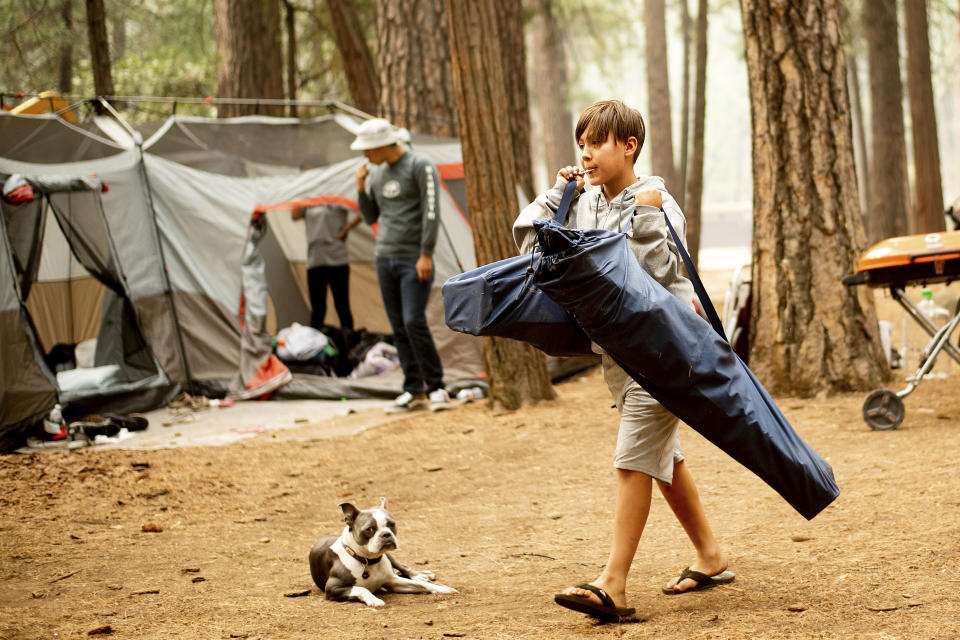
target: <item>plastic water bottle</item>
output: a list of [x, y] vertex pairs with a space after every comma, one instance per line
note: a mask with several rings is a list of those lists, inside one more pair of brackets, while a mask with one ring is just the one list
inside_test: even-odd
[[923, 289], [921, 292], [921, 300], [918, 305], [918, 307], [924, 315], [928, 318], [939, 328], [948, 322], [952, 315], [944, 308], [936, 304], [933, 299], [933, 295], [931, 289]]
[[[933, 299], [933, 295], [931, 290], [926, 288], [921, 291], [921, 299], [917, 306], [923, 315], [931, 321], [935, 326], [938, 329], [948, 323], [953, 316], [950, 312], [937, 304]], [[946, 358], [948, 370], [951, 368], [949, 364], [951, 360], [949, 356]]]

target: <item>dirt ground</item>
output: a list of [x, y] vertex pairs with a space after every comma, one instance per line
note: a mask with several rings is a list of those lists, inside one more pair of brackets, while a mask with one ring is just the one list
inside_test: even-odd
[[[553, 604], [552, 595], [563, 587], [596, 577], [608, 551], [614, 490], [611, 460], [617, 420], [598, 369], [559, 384], [557, 401], [494, 416], [482, 401], [441, 413], [395, 417], [376, 409], [336, 419], [369, 429], [349, 437], [321, 438], [315, 424], [222, 446], [143, 451], [95, 450], [0, 457], [0, 639], [77, 638], [108, 632], [116, 638], [430, 638], [840, 638], [960, 638], [960, 489], [960, 402], [955, 376], [927, 381], [906, 400], [907, 418], [898, 431], [872, 432], [860, 418], [863, 393], [813, 400], [777, 399], [798, 432], [832, 464], [842, 493], [836, 502], [808, 523], [762, 482], [684, 425], [681, 437], [705, 506], [737, 577], [732, 585], [696, 594], [664, 596], [658, 588], [692, 561], [692, 547], [658, 495], [631, 573], [627, 596], [638, 611], [638, 623], [603, 625]], [[317, 537], [340, 531], [339, 502], [371, 507], [384, 495], [399, 524], [401, 561], [436, 572], [438, 581], [460, 590], [449, 596], [386, 595], [384, 609], [326, 601], [311, 583], [306, 554]]]

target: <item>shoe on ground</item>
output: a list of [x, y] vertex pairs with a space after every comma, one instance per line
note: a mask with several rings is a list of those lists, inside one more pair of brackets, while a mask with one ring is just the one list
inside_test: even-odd
[[442, 388], [440, 388], [433, 391], [429, 394], [430, 408], [431, 411], [442, 411], [451, 408], [450, 397], [446, 390]]
[[426, 407], [427, 402], [427, 398], [426, 394], [418, 394], [414, 395], [409, 392], [404, 392], [394, 400], [393, 404], [384, 410], [388, 413], [405, 413]]

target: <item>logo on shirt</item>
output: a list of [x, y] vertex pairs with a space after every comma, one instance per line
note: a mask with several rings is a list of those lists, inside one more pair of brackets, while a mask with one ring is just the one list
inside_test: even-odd
[[390, 180], [384, 184], [382, 193], [384, 197], [389, 198], [393, 198], [397, 197], [400, 193], [401, 188], [399, 181], [395, 180]]

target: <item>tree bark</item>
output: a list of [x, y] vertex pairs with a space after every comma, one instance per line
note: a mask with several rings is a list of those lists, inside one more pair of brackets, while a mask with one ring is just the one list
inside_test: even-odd
[[866, 229], [867, 196], [869, 189], [869, 169], [860, 85], [858, 64], [857, 59], [854, 55], [848, 54], [846, 58], [847, 62], [848, 84], [850, 96], [853, 131], [853, 140], [855, 152], [856, 171], [858, 180], [858, 188], [859, 204]]
[[674, 161], [672, 133], [671, 106], [668, 77], [668, 66], [665, 27], [665, 0], [644, 0], [644, 18], [649, 109], [646, 131], [651, 154], [652, 174], [662, 177], [669, 192], [681, 195], [682, 188], [678, 183]]
[[705, 100], [708, 41], [708, 0], [699, 0], [696, 28], [696, 62], [692, 149], [689, 178], [687, 182], [687, 193], [685, 199], [685, 212], [687, 220], [687, 241], [689, 253], [694, 264], [698, 264], [702, 217], [702, 199], [705, 129]]
[[[297, 59], [296, 8], [290, 0], [283, 0], [285, 20], [285, 29], [287, 37], [285, 62], [286, 72], [286, 97], [290, 100], [296, 100], [298, 95], [298, 85], [299, 73]], [[297, 104], [289, 104], [288, 113], [290, 117], [298, 117]]]
[[687, 184], [690, 123], [689, 121], [690, 77], [691, 22], [688, 4], [688, 0], [680, 0], [682, 16], [681, 20], [683, 52], [682, 69], [681, 120], [681, 139], [679, 167], [677, 173], [678, 179], [679, 203], [681, 207], [685, 209]]
[[528, 200], [535, 198], [533, 183], [530, 136], [530, 112], [526, 76], [526, 62], [523, 23], [523, 4], [517, 0], [496, 0], [496, 5], [503, 63], [502, 67], [509, 110], [512, 134], [510, 138], [512, 142], [517, 178], [517, 184]]
[[69, 96], [72, 92], [73, 58], [73, 31], [72, 10], [73, 0], [62, 0], [60, 13], [64, 28], [67, 36], [62, 39], [59, 51], [58, 81], [57, 84], [60, 95]]
[[[412, 132], [451, 137], [456, 136], [457, 124], [450, 64], [450, 46], [445, 37], [432, 37], [445, 31], [446, 21], [443, 0], [377, 0], [377, 29], [379, 40], [380, 85], [381, 89], [380, 106], [382, 115], [396, 126], [405, 127]], [[483, 44], [488, 53], [492, 55], [492, 47]]]
[[[282, 99], [284, 95], [282, 76], [283, 61], [280, 27], [279, 0], [214, 0], [214, 32], [219, 58], [217, 70], [218, 96], [222, 98], [267, 99]], [[256, 114], [283, 116], [284, 107], [253, 104], [230, 105], [225, 104], [218, 107], [218, 117], [225, 117]]]
[[[448, 35], [463, 157], [473, 159], [465, 164], [467, 197], [471, 220], [477, 263], [484, 264], [516, 254], [510, 229], [518, 207], [515, 187], [517, 180], [513, 146], [510, 140], [514, 119], [508, 110], [507, 84], [501, 68], [503, 58], [498, 21], [498, 4], [496, 0], [476, 0], [469, 2], [445, 0], [449, 27]], [[490, 386], [491, 403], [494, 408], [515, 409], [523, 405], [555, 397], [546, 368], [544, 355], [528, 344], [503, 338], [484, 338], [484, 360]]]
[[336, 42], [353, 102], [361, 110], [371, 114], [378, 114], [380, 105], [380, 84], [372, 56], [368, 47], [362, 24], [357, 13], [355, 3], [349, 0], [326, 0]]
[[772, 392], [810, 397], [818, 393], [874, 388], [889, 375], [881, 348], [872, 290], [842, 285], [841, 277], [851, 272], [865, 243], [858, 208], [842, 37], [839, 30], [836, 0], [811, 0], [801, 3], [787, 3], [782, 0], [741, 0], [751, 101], [754, 191], [753, 275], [750, 331], [751, 367]]
[[867, 42], [870, 90], [871, 138], [867, 226], [867, 234], [871, 244], [889, 237], [908, 234], [908, 204], [905, 136], [898, 45], [896, 0], [863, 0], [862, 21]]
[[914, 206], [912, 211], [915, 222], [914, 233], [926, 233], [944, 230], [943, 197], [938, 139], [931, 75], [926, 0], [904, 0], [907, 48], [907, 72], [912, 134], [914, 167]]
[[94, 78], [94, 91], [97, 96], [105, 96], [114, 95], [109, 42], [107, 32], [106, 17], [103, 0], [86, 0], [87, 20], [92, 69]]
[[562, 167], [576, 164], [577, 158], [573, 136], [574, 125], [567, 97], [567, 61], [562, 34], [552, 10], [553, 0], [536, 0], [535, 5], [536, 14], [533, 22], [534, 36], [533, 58], [536, 82], [534, 100], [542, 131], [542, 146], [544, 154], [546, 173], [545, 180], [547, 184], [552, 184], [558, 170]]

